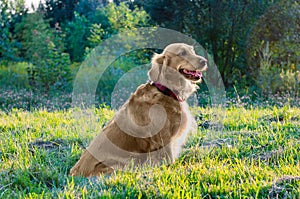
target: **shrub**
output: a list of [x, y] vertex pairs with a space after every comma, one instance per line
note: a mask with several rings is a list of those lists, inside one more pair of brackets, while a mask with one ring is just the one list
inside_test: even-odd
[[16, 27], [16, 31], [19, 35], [22, 41], [25, 59], [31, 63], [32, 63], [32, 67], [28, 67], [28, 71], [29, 83], [32, 88], [40, 90], [45, 92], [54, 91], [58, 89], [64, 89], [68, 87], [68, 83], [71, 79], [70, 66], [70, 61], [69, 54], [64, 53], [64, 46], [62, 41], [63, 34], [58, 26], [56, 30], [52, 30], [49, 26], [49, 23], [43, 19], [43, 15], [37, 12], [24, 17], [23, 20]]
[[6, 87], [13, 88], [18, 88], [16, 89], [23, 88], [28, 88], [29, 86], [28, 78], [27, 73], [27, 68], [31, 65], [25, 62], [21, 62], [13, 63], [15, 62], [10, 62], [4, 65], [0, 65], [0, 84], [2, 88]]
[[273, 61], [274, 54], [270, 50], [268, 41], [265, 48], [261, 50], [259, 58], [260, 63], [258, 71], [258, 74], [256, 78], [257, 85], [260, 87], [264, 94], [277, 93], [277, 92], [282, 93], [286, 93], [284, 92], [290, 93], [295, 95], [299, 94], [300, 88], [300, 75], [299, 71], [295, 69], [295, 65], [288, 63], [280, 65]]
[[276, 73], [278, 76], [281, 71], [281, 69], [286, 70], [290, 70], [292, 65], [293, 73], [300, 69], [300, 47], [299, 43], [300, 41], [299, 32], [300, 26], [299, 22], [300, 18], [300, 6], [299, 1], [286, 1], [282, 0], [277, 4], [271, 6], [269, 10], [263, 15], [260, 18], [252, 29], [250, 35], [248, 39], [248, 48], [247, 56], [249, 68], [251, 72], [254, 77], [261, 73], [263, 69], [258, 68], [261, 67], [261, 63], [260, 53], [261, 49], [265, 47], [267, 41], [268, 43], [270, 52], [272, 52], [272, 66], [273, 70], [277, 70]]

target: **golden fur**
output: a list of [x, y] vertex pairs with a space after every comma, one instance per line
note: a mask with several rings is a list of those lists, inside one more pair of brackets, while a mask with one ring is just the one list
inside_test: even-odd
[[202, 71], [206, 69], [206, 60], [202, 57], [195, 54], [193, 47], [182, 43], [175, 43], [166, 47], [162, 54], [155, 54], [152, 59], [152, 67], [148, 73], [149, 79], [154, 82], [158, 82], [171, 90], [177, 96], [177, 100], [170, 96], [163, 93], [155, 86], [150, 82], [139, 86], [104, 129], [91, 143], [88, 148], [84, 151], [79, 160], [73, 167], [69, 173], [74, 176], [79, 175], [88, 177], [98, 175], [101, 173], [109, 173], [116, 169], [120, 169], [127, 165], [132, 161], [136, 164], [148, 162], [148, 163], [157, 164], [164, 160], [172, 164], [178, 156], [189, 132], [192, 131], [195, 124], [194, 120], [189, 111], [188, 106], [185, 100], [198, 88], [196, 83], [201, 81], [200, 75]]

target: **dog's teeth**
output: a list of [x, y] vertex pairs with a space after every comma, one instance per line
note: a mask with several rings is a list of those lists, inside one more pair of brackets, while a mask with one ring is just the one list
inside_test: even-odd
[[198, 71], [193, 71], [185, 69], [183, 69], [183, 74], [184, 72], [187, 76], [188, 75], [189, 78], [197, 77], [201, 78], [202, 77], [202, 73]]

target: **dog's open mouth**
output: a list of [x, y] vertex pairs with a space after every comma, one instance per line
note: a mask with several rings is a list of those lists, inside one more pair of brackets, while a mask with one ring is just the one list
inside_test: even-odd
[[201, 79], [202, 75], [202, 72], [200, 71], [195, 71], [184, 69], [180, 69], [179, 72], [186, 78], [193, 81], [197, 81]]

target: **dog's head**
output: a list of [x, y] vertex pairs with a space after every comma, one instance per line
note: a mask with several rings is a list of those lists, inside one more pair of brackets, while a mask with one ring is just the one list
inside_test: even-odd
[[187, 97], [198, 88], [196, 83], [201, 82], [202, 74], [207, 68], [207, 60], [203, 57], [196, 54], [194, 50], [193, 46], [188, 45], [183, 43], [175, 43], [167, 46], [161, 54], [155, 54], [152, 59], [152, 67], [148, 73], [148, 75], [151, 81], [162, 83], [165, 86], [172, 90], [173, 92], [178, 93], [185, 91], [184, 95], [185, 99]]
[[[207, 69], [207, 60], [203, 57], [196, 54], [194, 50], [193, 46], [188, 45], [183, 43], [175, 43], [167, 46], [161, 54], [155, 54], [152, 59], [152, 70], [149, 71], [149, 77], [151, 78], [153, 77], [152, 81], [155, 81], [155, 75], [159, 75], [153, 73], [161, 72], [159, 67], [163, 66], [172, 68], [179, 72], [186, 79], [194, 83], [201, 82], [202, 72]], [[159, 71], [153, 71], [157, 69]]]

